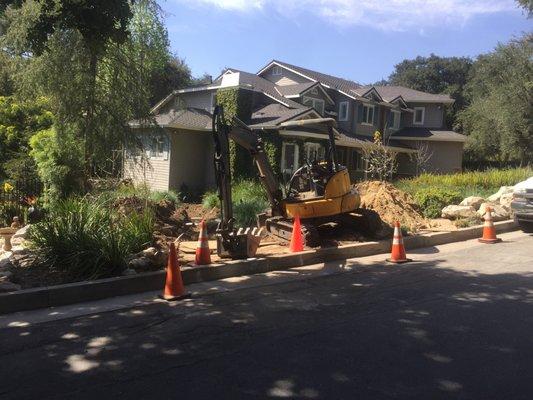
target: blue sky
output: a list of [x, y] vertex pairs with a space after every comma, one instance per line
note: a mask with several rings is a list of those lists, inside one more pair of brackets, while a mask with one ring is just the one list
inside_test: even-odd
[[167, 0], [159, 3], [167, 14], [166, 20], [173, 52], [186, 60], [195, 77], [207, 72], [216, 77], [224, 67], [231, 67], [255, 73], [272, 58], [364, 83], [371, 83], [388, 76], [396, 64], [404, 59], [432, 53], [442, 56], [474, 56], [492, 50], [498, 42], [504, 42], [533, 28], [533, 19], [528, 20], [513, 0]]

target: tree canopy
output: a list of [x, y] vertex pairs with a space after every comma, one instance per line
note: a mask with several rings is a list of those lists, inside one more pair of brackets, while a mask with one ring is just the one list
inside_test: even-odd
[[412, 60], [405, 60], [395, 66], [395, 70], [389, 77], [389, 84], [403, 86], [426, 92], [437, 94], [448, 94], [455, 99], [454, 105], [448, 110], [446, 118], [447, 125], [451, 126], [455, 125], [455, 129], [461, 130], [461, 127], [456, 124], [456, 113], [464, 108], [466, 104], [464, 93], [464, 88], [467, 82], [470, 70], [474, 62], [470, 58], [464, 57], [440, 57], [432, 54], [428, 57], [423, 57], [419, 56]]
[[[12, 95], [27, 102], [46, 96], [49, 109], [53, 115], [53, 129], [39, 135], [49, 147], [52, 158], [43, 157], [48, 152], [34, 140], [36, 147], [33, 153], [39, 169], [48, 169], [54, 161], [60, 163], [63, 173], [55, 175], [65, 177], [65, 186], [83, 184], [83, 180], [73, 178], [64, 168], [81, 170], [85, 178], [118, 174], [123, 145], [134, 138], [129, 133], [128, 120], [148, 118], [151, 106], [176, 88], [186, 86], [191, 81], [190, 72], [184, 61], [171, 54], [168, 37], [161, 10], [155, 0], [82, 1], [78, 0], [23, 0], [17, 1], [2, 1], [0, 5], [4, 11], [0, 16], [0, 66], [10, 66], [0, 73], [0, 89], [4, 95]], [[57, 185], [59, 181], [47, 179], [50, 185]], [[61, 195], [61, 190], [53, 190], [54, 195]]]
[[502, 161], [516, 161], [530, 164], [533, 160], [533, 34], [527, 34], [506, 44], [499, 44], [493, 52], [478, 57], [472, 69], [466, 89], [466, 94], [469, 105], [459, 115], [459, 119], [464, 126], [465, 131], [470, 137], [468, 144], [468, 149], [472, 158], [487, 158]]

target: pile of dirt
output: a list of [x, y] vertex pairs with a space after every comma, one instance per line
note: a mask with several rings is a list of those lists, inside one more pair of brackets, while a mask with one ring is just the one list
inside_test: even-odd
[[181, 216], [186, 215], [192, 220], [200, 220], [204, 219], [207, 221], [213, 219], [219, 218], [220, 211], [216, 206], [212, 209], [205, 209], [202, 204], [190, 203], [182, 203], [175, 211], [174, 216]]
[[412, 232], [414, 232], [427, 226], [427, 221], [420, 212], [418, 207], [410, 195], [398, 189], [390, 183], [378, 181], [366, 181], [355, 185], [361, 197], [361, 208], [371, 209], [378, 213], [382, 220], [391, 226], [393, 225], [395, 221], [399, 221], [402, 226]]

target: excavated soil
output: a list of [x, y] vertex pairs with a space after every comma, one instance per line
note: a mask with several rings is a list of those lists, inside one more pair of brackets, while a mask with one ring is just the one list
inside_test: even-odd
[[398, 189], [390, 183], [378, 181], [366, 181], [355, 185], [361, 197], [361, 208], [371, 209], [378, 213], [382, 220], [392, 227], [395, 221], [399, 221], [401, 226], [412, 232], [415, 232], [426, 227], [428, 222], [421, 213], [418, 207], [410, 195]]

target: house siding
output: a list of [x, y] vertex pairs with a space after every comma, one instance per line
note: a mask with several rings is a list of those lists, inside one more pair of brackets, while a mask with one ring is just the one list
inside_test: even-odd
[[459, 142], [434, 142], [428, 141], [423, 143], [427, 144], [428, 150], [432, 154], [425, 167], [425, 172], [440, 173], [450, 173], [459, 172], [462, 170], [463, 148], [463, 143]]
[[441, 104], [413, 103], [408, 103], [409, 108], [424, 107], [425, 109], [424, 123], [421, 125], [413, 125], [413, 113], [403, 113], [402, 118], [402, 126], [407, 127], [419, 127], [438, 128], [442, 128], [444, 123], [444, 106]]
[[313, 80], [305, 78], [300, 75], [294, 73], [282, 67], [282, 75], [273, 75], [272, 73], [273, 67], [271, 67], [265, 71], [261, 75], [262, 77], [280, 86], [292, 85], [302, 83], [309, 82]]
[[133, 182], [134, 185], [142, 185], [146, 184], [151, 190], [160, 191], [165, 191], [169, 189], [170, 161], [168, 160], [149, 160], [141, 161], [140, 157], [133, 158], [131, 157], [126, 157], [124, 164], [124, 178], [129, 179]]
[[374, 106], [374, 120], [372, 125], [369, 125], [358, 122], [358, 109], [360, 106], [367, 105], [367, 103], [355, 102], [356, 106], [354, 114], [355, 122], [355, 133], [359, 135], [372, 136], [376, 130], [381, 130], [381, 120], [383, 116], [383, 107], [375, 104], [369, 104]]
[[[356, 118], [356, 109], [354, 100], [336, 91], [329, 90], [328, 93], [335, 103], [335, 105], [332, 109], [337, 113], [337, 117], [338, 127], [346, 133], [353, 135], [355, 127], [354, 122]], [[348, 117], [347, 121], [339, 121], [339, 108], [340, 102], [344, 101], [348, 101]]]

